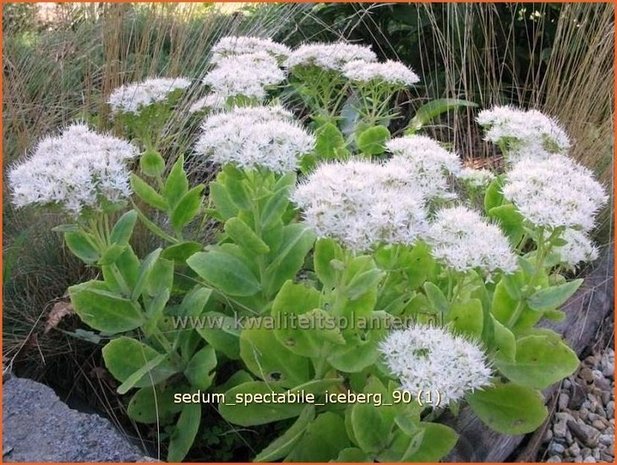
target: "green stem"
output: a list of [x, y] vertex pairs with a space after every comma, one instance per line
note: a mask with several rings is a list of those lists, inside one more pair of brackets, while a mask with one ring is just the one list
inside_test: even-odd
[[[527, 291], [518, 303], [507, 323], [507, 327], [512, 328], [518, 321], [525, 307], [525, 302], [527, 297], [532, 294], [535, 290], [536, 283], [544, 267], [544, 263], [550, 249], [545, 247], [544, 230], [542, 227], [539, 231], [539, 235], [536, 253], [535, 268], [534, 272], [527, 286]], [[549, 245], [551, 240], [553, 236], [549, 240]]]
[[174, 244], [179, 242], [178, 239], [168, 234], [164, 231], [158, 226], [149, 219], [139, 208], [133, 201], [132, 203], [133, 207], [137, 212], [140, 219], [149, 230], [156, 235], [166, 241]]

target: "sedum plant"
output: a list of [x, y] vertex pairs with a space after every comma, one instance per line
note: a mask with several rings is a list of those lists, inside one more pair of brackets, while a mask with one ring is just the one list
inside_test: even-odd
[[[310, 44], [293, 50], [267, 39], [228, 36], [213, 47], [211, 65], [202, 78], [203, 96], [190, 103], [190, 112], [203, 120], [190, 152], [169, 160], [157, 151], [158, 137], [191, 83], [188, 79], [153, 79], [120, 87], [108, 98], [116, 125], [132, 142], [97, 133], [80, 123], [40, 142], [28, 158], [8, 172], [14, 205], [35, 205], [63, 209], [71, 222], [58, 227], [72, 253], [99, 272], [97, 279], [73, 285], [69, 291], [76, 314], [106, 342], [102, 353], [108, 371], [118, 380], [118, 393], [128, 395], [128, 414], [134, 421], [157, 425], [168, 442], [168, 461], [180, 461], [188, 454], [203, 425], [204, 403], [211, 403], [228, 424], [249, 427], [276, 423], [281, 435], [254, 456], [255, 461], [427, 462], [444, 458], [457, 443], [457, 432], [439, 420], [444, 412], [467, 406], [495, 432], [516, 435], [535, 431], [548, 415], [541, 390], [571, 374], [578, 366], [577, 356], [555, 332], [535, 327], [543, 318], [562, 319], [561, 307], [583, 282], [570, 272], [598, 255], [589, 235], [597, 211], [608, 200], [603, 188], [586, 169], [566, 156], [570, 141], [557, 122], [537, 111], [500, 107], [481, 111], [477, 119], [489, 141], [499, 145], [505, 160], [503, 173], [463, 168], [458, 154], [417, 131], [439, 113], [470, 102], [434, 101], [419, 108], [402, 135], [391, 137], [389, 122], [398, 117], [395, 94], [418, 82], [418, 75], [398, 62], [379, 63], [373, 51], [359, 44]], [[194, 185], [184, 167], [185, 156], [215, 164], [219, 174], [207, 185]], [[154, 249], [140, 258], [132, 248], [136, 223], [141, 222]], [[287, 110], [279, 102], [287, 96], [297, 97], [298, 106]]]

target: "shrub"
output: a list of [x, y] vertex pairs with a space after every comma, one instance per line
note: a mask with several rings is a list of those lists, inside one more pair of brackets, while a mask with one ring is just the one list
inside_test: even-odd
[[[578, 289], [583, 279], [568, 280], [566, 272], [594, 256], [594, 247], [587, 235], [607, 197], [589, 171], [566, 156], [570, 141], [558, 122], [534, 110], [497, 107], [482, 111], [477, 120], [506, 156], [504, 173], [464, 170], [456, 153], [418, 131], [442, 111], [473, 104], [458, 100], [433, 101], [419, 108], [401, 137], [392, 137], [389, 127], [399, 115], [395, 95], [418, 82], [418, 75], [400, 63], [381, 63], [367, 46], [343, 43], [304, 45], [292, 50], [264, 39], [231, 37], [218, 43], [203, 81], [208, 90], [186, 122], [206, 116], [186, 158], [213, 160], [220, 169], [212, 183], [191, 185], [182, 154], [169, 167], [159, 150], [160, 136], [183, 98], [203, 91], [187, 78], [140, 81], [114, 91], [108, 99], [117, 127], [131, 142], [75, 124], [41, 141], [30, 157], [8, 173], [13, 202], [18, 206], [35, 205], [63, 210], [73, 221], [56, 227], [72, 252], [99, 275], [69, 288], [72, 305], [82, 321], [109, 341], [102, 350], [106, 367], [118, 382], [117, 392], [130, 395], [128, 414], [134, 421], [164, 425], [169, 439], [167, 460], [183, 460], [199, 433], [203, 403], [217, 403], [218, 413], [229, 423], [245, 427], [290, 422], [289, 428], [253, 458], [257, 461], [437, 461], [456, 445], [457, 432], [437, 421], [441, 412], [468, 404], [480, 419], [499, 433], [518, 435], [536, 430], [548, 415], [541, 390], [571, 374], [578, 366], [577, 356], [555, 332], [535, 327], [542, 318], [563, 318], [560, 306]], [[140, 221], [156, 245], [140, 258], [134, 251], [133, 230]], [[216, 237], [204, 244], [199, 233], [209, 221], [219, 225]], [[304, 121], [277, 103], [282, 95], [289, 96]]]

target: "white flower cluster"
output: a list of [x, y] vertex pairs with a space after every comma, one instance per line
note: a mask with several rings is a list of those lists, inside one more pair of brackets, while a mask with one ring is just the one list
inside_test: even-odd
[[460, 159], [455, 153], [447, 151], [435, 140], [425, 136], [414, 135], [392, 139], [386, 143], [387, 149], [394, 155], [390, 162], [394, 176], [397, 172], [399, 177], [416, 186], [417, 190], [427, 199], [436, 198], [448, 198], [452, 196], [448, 191], [448, 174], [457, 175], [461, 169]]
[[535, 159], [525, 158], [517, 162], [507, 174], [503, 190], [504, 196], [513, 203], [525, 218], [536, 226], [554, 228], [562, 226], [580, 228], [587, 231], [593, 227], [595, 215], [608, 199], [603, 188], [594, 178], [589, 170], [565, 156], [554, 154], [545, 159]]
[[325, 163], [321, 165], [302, 183], [298, 186], [292, 196], [294, 203], [303, 210], [303, 220], [321, 237], [333, 237], [352, 250], [365, 251], [380, 243], [392, 243], [413, 244], [426, 230], [426, 220], [423, 204], [424, 200], [413, 184], [403, 184], [392, 181], [393, 171], [391, 166], [356, 160], [351, 160], [344, 162]]
[[457, 177], [461, 180], [469, 184], [470, 186], [478, 188], [487, 186], [496, 176], [490, 171], [486, 169], [476, 169], [469, 167], [465, 167], [458, 173]]
[[467, 393], [489, 386], [491, 382], [491, 371], [484, 353], [480, 347], [473, 342], [460, 336], [453, 335], [443, 328], [417, 325], [406, 329], [393, 331], [380, 343], [379, 349], [391, 374], [398, 378], [402, 389], [415, 396], [422, 392], [430, 392], [434, 396], [439, 393], [442, 405], [462, 399]]
[[352, 81], [364, 83], [374, 81], [385, 84], [402, 87], [411, 86], [420, 80], [417, 74], [400, 62], [389, 60], [382, 63], [368, 62], [361, 60], [354, 60], [346, 64], [343, 68], [343, 75]]
[[570, 146], [570, 141], [566, 133], [560, 126], [557, 121], [534, 109], [526, 111], [507, 106], [496, 106], [489, 110], [483, 110], [478, 114], [477, 121], [486, 130], [484, 139], [496, 143], [504, 143], [511, 152], [507, 153], [515, 158], [511, 161], [519, 159], [523, 156], [545, 156], [546, 152], [553, 153], [566, 151]]
[[131, 192], [127, 162], [137, 156], [138, 152], [137, 148], [126, 141], [107, 135], [98, 134], [82, 124], [75, 124], [65, 129], [60, 136], [43, 138], [27, 160], [11, 169], [8, 174], [8, 178], [14, 205], [20, 207], [31, 204], [45, 205], [56, 204], [77, 216], [85, 208], [97, 209], [102, 199], [114, 203], [129, 196]]
[[369, 47], [341, 42], [333, 43], [319, 43], [302, 45], [291, 52], [285, 63], [286, 68], [293, 68], [297, 66], [315, 66], [326, 70], [335, 71], [342, 71], [344, 66], [348, 63], [355, 60], [361, 60], [364, 62], [373, 62], [377, 60], [376, 56]]
[[240, 107], [227, 112], [215, 114], [205, 119], [201, 126], [202, 131], [195, 147], [196, 151], [211, 158], [215, 162], [221, 164], [232, 164], [242, 168], [252, 169], [262, 167], [277, 173], [296, 171], [301, 156], [312, 151], [315, 143], [314, 137], [305, 131], [300, 125], [293, 121], [291, 113], [280, 107]]
[[584, 232], [570, 228], [567, 228], [560, 238], [568, 243], [566, 245], [555, 247], [554, 251], [560, 255], [560, 262], [572, 268], [583, 262], [590, 262], [598, 259], [598, 250], [589, 237]]
[[281, 83], [285, 78], [285, 74], [273, 57], [265, 51], [257, 51], [256, 53], [233, 55], [219, 59], [215, 68], [204, 77], [203, 83], [209, 86], [214, 95], [221, 100], [225, 100], [230, 97], [242, 96], [261, 100], [265, 98], [267, 88]]
[[515, 272], [517, 265], [516, 258], [506, 238], [499, 227], [484, 220], [480, 214], [462, 206], [444, 208], [438, 212], [435, 219], [431, 224], [428, 240], [431, 246], [434, 257], [456, 271], [465, 272], [475, 269], [480, 269], [489, 274], [497, 270], [507, 273]]
[[211, 63], [217, 63], [227, 57], [236, 55], [251, 54], [259, 52], [265, 52], [280, 62], [289, 55], [290, 49], [284, 45], [276, 42], [269, 38], [263, 38], [247, 36], [229, 36], [221, 39], [212, 48], [212, 56]]
[[108, 103], [114, 112], [137, 113], [144, 107], [154, 103], [166, 100], [169, 94], [179, 89], [184, 89], [190, 86], [191, 82], [187, 79], [181, 77], [177, 78], [151, 78], [141, 82], [124, 85], [114, 90], [108, 98]]

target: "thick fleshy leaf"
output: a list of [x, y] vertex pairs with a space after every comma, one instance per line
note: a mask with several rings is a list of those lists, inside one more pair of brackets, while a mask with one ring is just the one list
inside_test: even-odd
[[201, 404], [197, 403], [186, 403], [183, 407], [177, 423], [171, 434], [167, 458], [167, 462], [178, 462], [182, 461], [192, 446], [200, 426], [201, 420]]
[[477, 104], [466, 100], [447, 98], [438, 99], [432, 100], [418, 108], [414, 116], [411, 120], [405, 132], [407, 134], [413, 134], [435, 118], [451, 110], [460, 108], [461, 107], [477, 107]]
[[65, 243], [71, 252], [85, 263], [90, 265], [96, 263], [100, 257], [100, 252], [94, 247], [89, 239], [87, 234], [81, 231], [69, 231], [64, 234]]
[[356, 140], [358, 148], [363, 154], [370, 155], [379, 155], [385, 152], [386, 147], [385, 145], [390, 137], [390, 131], [384, 126], [379, 125], [364, 130], [358, 134]]
[[214, 285], [230, 296], [250, 296], [256, 294], [261, 288], [260, 283], [245, 263], [237, 257], [225, 252], [218, 250], [196, 253], [188, 259], [187, 263], [196, 273], [210, 284]]
[[296, 445], [286, 459], [288, 462], [327, 462], [337, 458], [341, 450], [347, 448], [351, 445], [349, 440], [346, 435], [344, 420], [341, 416], [331, 412], [326, 412], [321, 414], [312, 422], [308, 426], [304, 435]]
[[152, 424], [157, 422], [166, 423], [169, 418], [181, 410], [183, 404], [174, 403], [174, 393], [171, 389], [163, 390], [159, 386], [155, 387], [145, 387], [138, 390], [134, 395], [128, 405], [127, 412], [130, 418], [138, 422], [146, 424]]
[[530, 308], [541, 311], [556, 309], [562, 305], [576, 292], [583, 282], [583, 279], [578, 279], [556, 286], [552, 286], [538, 291], [529, 297], [527, 302]]
[[260, 320], [252, 319], [254, 328], [245, 327], [240, 336], [240, 355], [249, 370], [257, 376], [267, 382], [277, 382], [282, 386], [290, 388], [308, 381], [309, 377], [309, 370], [308, 359], [292, 352], [278, 342], [274, 336], [271, 328], [259, 328]]
[[205, 390], [210, 387], [214, 378], [214, 374], [213, 372], [217, 364], [217, 360], [214, 348], [208, 345], [196, 353], [189, 362], [184, 372], [185, 375], [192, 385], [199, 389]]
[[202, 193], [205, 187], [204, 185], [198, 185], [187, 192], [179, 199], [170, 216], [171, 223], [175, 230], [179, 231], [197, 216], [202, 206]]
[[[124, 337], [119, 337], [111, 341], [103, 348], [102, 352], [106, 367], [113, 376], [119, 381], [123, 383], [147, 364], [163, 355], [159, 353], [151, 347], [135, 339]], [[133, 387], [145, 387], [154, 385], [168, 378], [177, 372], [177, 370], [166, 357], [154, 367], [141, 374], [140, 378], [133, 383]]]
[[110, 291], [105, 282], [93, 280], [70, 287], [69, 294], [75, 311], [85, 323], [97, 330], [112, 334], [132, 330], [141, 326], [145, 321], [143, 312], [138, 304], [115, 293]]
[[302, 412], [296, 421], [286, 432], [271, 443], [256, 456], [253, 461], [258, 462], [270, 462], [284, 458], [290, 452], [294, 446], [300, 439], [309, 425], [315, 417], [315, 407], [312, 405], [307, 405]]
[[562, 342], [560, 338], [543, 335], [533, 335], [520, 338], [516, 343], [516, 353], [514, 361], [498, 358], [495, 363], [496, 367], [508, 378], [515, 383], [537, 389], [543, 389], [560, 380], [572, 374], [578, 367], [579, 361], [575, 352]]
[[466, 396], [467, 401], [475, 414], [492, 429], [502, 434], [517, 435], [529, 433], [537, 429], [545, 420], [548, 412], [544, 404], [544, 400], [540, 392], [527, 387], [514, 384], [502, 384], [493, 387], [480, 390]]
[[[287, 391], [276, 384], [259, 381], [252, 381], [235, 386], [225, 393], [226, 402], [219, 404], [219, 412], [223, 418], [231, 423], [243, 426], [251, 426], [265, 424], [299, 416], [304, 408], [304, 404], [296, 403], [263, 402], [264, 396], [281, 395]], [[261, 396], [261, 401], [255, 401], [257, 396]]]
[[126, 245], [131, 237], [139, 214], [134, 210], [130, 210], [120, 217], [112, 229], [110, 237], [110, 241], [115, 244]]

